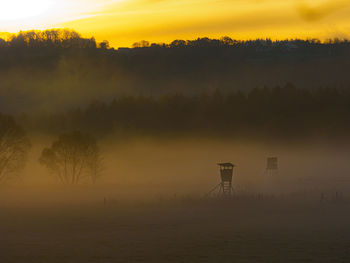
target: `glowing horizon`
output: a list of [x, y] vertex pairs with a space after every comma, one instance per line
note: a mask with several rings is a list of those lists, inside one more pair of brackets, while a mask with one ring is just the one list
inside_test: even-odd
[[199, 37], [218, 37], [226, 35], [238, 39], [267, 38], [275, 39], [298, 38], [318, 38], [322, 39], [338, 37], [347, 38], [350, 32], [350, 2], [342, 0], [287, 0], [283, 1], [273, 0], [98, 0], [32, 0], [30, 6], [26, 0], [12, 0], [12, 2], [6, 1], [0, 1], [3, 7], [0, 13], [0, 32], [10, 32], [14, 33], [22, 30], [60, 28], [70, 28], [79, 32], [84, 36], [88, 37], [95, 36], [98, 41], [108, 40], [113, 47], [129, 46], [133, 43], [144, 39], [153, 42], [169, 42], [175, 39], [193, 39]]

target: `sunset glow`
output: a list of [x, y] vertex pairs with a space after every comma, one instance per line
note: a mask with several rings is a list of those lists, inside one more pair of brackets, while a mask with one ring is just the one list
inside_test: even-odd
[[18, 20], [31, 17], [37, 16], [42, 14], [48, 11], [54, 4], [54, 2], [50, 0], [35, 0], [31, 1], [19, 0], [14, 0], [10, 1], [5, 1], [1, 4], [0, 15], [0, 20], [4, 21], [13, 20]]
[[215, 37], [226, 35], [239, 39], [260, 38], [319, 38], [323, 39], [336, 37], [343, 38], [347, 37], [350, 32], [349, 22], [350, 6], [349, 1], [339, 0], [287, 0], [283, 1], [273, 0], [223, 0], [219, 1], [209, 0], [100, 0], [36, 0], [32, 1], [14, 0], [12, 1], [1, 1], [0, 18], [0, 31], [15, 32], [22, 30], [64, 27], [79, 31], [85, 36], [96, 36], [97, 40], [108, 39], [113, 46], [128, 46], [137, 41], [144, 39], [154, 42], [168, 42], [178, 38], [191, 39], [204, 36]]

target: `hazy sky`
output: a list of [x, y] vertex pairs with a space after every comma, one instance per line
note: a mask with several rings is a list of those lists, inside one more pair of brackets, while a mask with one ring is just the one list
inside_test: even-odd
[[22, 30], [64, 27], [75, 29], [85, 36], [95, 36], [100, 41], [106, 39], [114, 46], [129, 46], [133, 43], [143, 39], [155, 42], [168, 42], [175, 39], [191, 39], [204, 36], [215, 37], [226, 35], [239, 39], [256, 38], [292, 38], [296, 37], [305, 38], [320, 38], [347, 37], [350, 32], [350, 0], [345, 0], [0, 0], [0, 31], [16, 32]]

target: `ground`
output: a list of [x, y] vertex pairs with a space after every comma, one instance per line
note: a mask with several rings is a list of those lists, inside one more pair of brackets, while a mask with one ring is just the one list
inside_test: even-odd
[[131, 201], [116, 202], [108, 200], [105, 205], [102, 201], [69, 205], [65, 204], [26, 206], [25, 207], [4, 205], [0, 208], [1, 233], [0, 238], [1, 262], [49, 263], [60, 262], [68, 263], [147, 262], [350, 262], [350, 205], [345, 202], [338, 203], [330, 202], [321, 203], [317, 200], [298, 200], [278, 198], [263, 199], [255, 197], [230, 200], [217, 200], [182, 198], [175, 198], [171, 200], [156, 200], [151, 202]]

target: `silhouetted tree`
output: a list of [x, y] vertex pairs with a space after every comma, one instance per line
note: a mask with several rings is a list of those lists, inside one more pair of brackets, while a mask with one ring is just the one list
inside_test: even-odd
[[53, 174], [57, 176], [62, 184], [67, 185], [73, 185], [81, 183], [83, 180], [90, 179], [94, 183], [96, 182], [97, 178], [101, 176], [102, 160], [98, 146], [95, 139], [88, 135], [80, 132], [73, 132], [60, 135], [58, 139], [52, 143], [51, 147], [43, 149], [41, 156], [39, 160], [41, 164], [48, 168]]
[[3, 115], [0, 115], [0, 183], [3, 183], [17, 176], [20, 170], [23, 169], [26, 161], [28, 151], [30, 147], [30, 143], [24, 131], [21, 127], [16, 124], [12, 117]]
[[150, 47], [150, 43], [149, 42], [145, 40], [140, 40], [142, 41], [137, 42], [132, 45], [134, 49], [135, 48], [141, 48]]
[[223, 36], [225, 37], [220, 38], [220, 40], [223, 44], [228, 45], [233, 45], [234, 43], [234, 39], [233, 41], [230, 37], [226, 36]]
[[107, 49], [111, 46], [109, 46], [109, 42], [106, 40], [105, 40], [100, 43], [99, 44], [99, 48], [103, 49]]
[[186, 45], [186, 41], [182, 40], [173, 40], [175, 41], [171, 42], [170, 47], [185, 47]]

